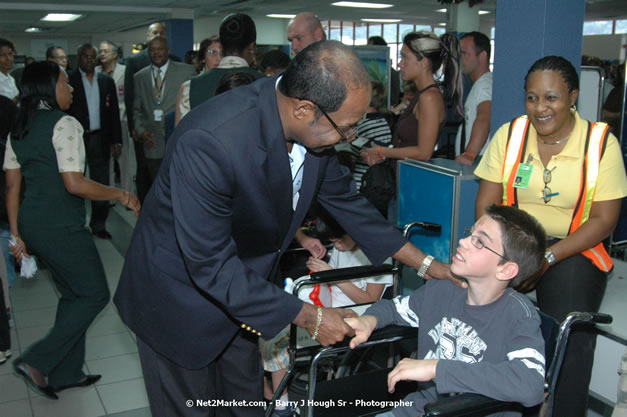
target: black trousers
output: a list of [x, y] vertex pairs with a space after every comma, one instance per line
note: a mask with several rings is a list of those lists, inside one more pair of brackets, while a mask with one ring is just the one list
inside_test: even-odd
[[148, 184], [147, 182], [148, 189], [145, 191], [148, 192], [158, 175], [162, 160], [161, 158], [157, 159], [149, 158], [145, 159], [146, 168], [148, 175]]
[[[183, 368], [156, 352], [138, 337], [137, 342], [145, 383], [153, 417], [263, 417], [264, 411], [259, 402], [263, 400], [263, 373], [257, 338], [247, 332], [239, 331], [229, 345], [215, 361], [200, 369], [191, 370]], [[259, 404], [239, 407], [230, 407], [222, 405], [218, 401], [239, 401], [237, 400], [255, 401]], [[200, 405], [198, 401], [206, 401]]]
[[[84, 135], [86, 156], [89, 169], [89, 177], [94, 181], [105, 185], [109, 185], [109, 164], [111, 152], [111, 146], [109, 140], [106, 139], [99, 133], [85, 133]], [[109, 201], [96, 201], [92, 200], [91, 203], [92, 210], [90, 222], [90, 227], [93, 233], [107, 229], [105, 226], [108, 215], [109, 209]]]
[[147, 166], [144, 151], [144, 147], [143, 143], [133, 140], [132, 140], [135, 151], [135, 155], [137, 166], [136, 174], [135, 176], [137, 195], [139, 200], [143, 204], [144, 200], [149, 189], [151, 184], [150, 174]]
[[0, 283], [0, 351], [5, 351], [11, 349], [10, 332], [9, 320], [8, 318], [7, 311], [4, 299], [4, 290], [2, 285]]
[[[607, 274], [595, 267], [590, 260], [582, 255], [578, 254], [557, 263], [549, 268], [538, 284], [536, 290], [540, 310], [562, 322], [568, 313], [576, 311], [585, 312], [598, 312], [605, 290], [607, 282]], [[588, 387], [590, 382], [596, 343], [596, 334], [590, 326], [575, 326], [569, 338], [566, 353], [557, 384], [555, 395], [555, 401], [554, 416], [585, 417], [587, 410]]]

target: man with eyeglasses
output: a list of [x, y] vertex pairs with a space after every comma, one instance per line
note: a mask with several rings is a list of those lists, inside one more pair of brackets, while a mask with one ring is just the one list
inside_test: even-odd
[[[353, 332], [342, 319], [351, 313], [336, 309], [319, 309], [296, 298], [279, 288], [278, 264], [314, 198], [335, 217], [376, 265], [392, 255], [401, 261], [435, 277], [451, 277], [449, 267], [424, 254], [408, 242], [355, 190], [350, 173], [340, 166], [332, 148], [340, 139], [351, 140], [357, 123], [366, 110], [370, 97], [370, 83], [367, 71], [351, 48], [333, 40], [314, 44], [297, 55], [282, 76], [265, 78], [208, 100], [189, 113], [170, 137], [160, 173], [147, 196], [128, 251], [115, 300], [123, 321], [135, 332], [153, 417], [210, 415], [206, 410], [185, 406], [185, 400], [199, 398], [248, 400], [262, 398], [262, 371], [257, 343], [258, 336], [270, 339], [291, 322], [303, 327], [324, 346], [335, 343]], [[262, 407], [224, 407], [211, 410], [220, 416], [262, 416]], [[165, 366], [168, 374], [156, 371]]]
[[47, 49], [46, 54], [46, 60], [57, 63], [61, 67], [65, 70], [69, 69], [68, 68], [68, 60], [67, 55], [65, 51], [62, 47], [56, 46], [52, 46]]
[[[129, 135], [125, 103], [124, 98], [125, 98], [124, 83], [126, 66], [118, 62], [118, 46], [110, 41], [106, 40], [99, 43], [98, 54], [101, 65], [95, 66], [96, 73], [102, 73], [114, 79], [117, 91], [122, 137], [122, 145], [120, 154], [117, 158], [120, 171], [120, 184], [123, 189], [130, 192], [134, 192], [133, 178], [135, 173], [134, 165], [134, 159], [133, 146], [129, 140]], [[114, 163], [111, 161], [109, 173], [110, 184], [115, 184]]]

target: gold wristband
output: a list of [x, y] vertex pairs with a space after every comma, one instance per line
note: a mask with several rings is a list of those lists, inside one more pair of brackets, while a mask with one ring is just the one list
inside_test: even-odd
[[317, 306], [317, 320], [313, 336], [312, 335], [312, 340], [316, 340], [319, 334], [320, 327], [322, 320], [323, 311], [321, 307]]

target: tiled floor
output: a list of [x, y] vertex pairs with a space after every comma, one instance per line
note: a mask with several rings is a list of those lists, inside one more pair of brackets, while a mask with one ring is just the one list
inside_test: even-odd
[[[41, 396], [29, 389], [20, 377], [13, 373], [10, 360], [0, 367], [0, 417], [97, 417], [101, 416], [130, 417], [151, 417], [134, 336], [121, 321], [114, 306], [110, 303], [96, 319], [87, 332], [86, 372], [102, 375], [102, 379], [92, 387], [71, 389], [60, 393], [58, 401], [52, 401]], [[15, 327], [11, 330], [13, 358], [19, 356], [21, 350], [40, 338], [47, 332], [54, 319], [58, 296], [46, 270], [41, 270], [33, 280], [17, 278], [10, 292]], [[95, 239], [96, 245], [100, 253], [111, 292], [115, 291], [123, 262], [123, 258], [134, 223], [131, 213], [117, 207], [110, 214], [108, 228], [114, 236], [114, 241]]]
[[[27, 387], [23, 380], [13, 373], [10, 360], [0, 367], [0, 417], [151, 417], [134, 336], [121, 321], [114, 306], [110, 303], [96, 319], [87, 332], [86, 372], [102, 375], [102, 379], [92, 387], [71, 389], [60, 393], [58, 401], [51, 401], [37, 394]], [[10, 291], [15, 325], [11, 331], [13, 358], [19, 356], [21, 350], [40, 338], [47, 332], [54, 319], [58, 296], [46, 270], [41, 270], [33, 280], [17, 279]], [[108, 228], [114, 237], [112, 241], [94, 239], [102, 258], [111, 292], [115, 291], [123, 262], [123, 255], [126, 251], [135, 221], [131, 213], [117, 206], [111, 213], [108, 222]], [[588, 417], [608, 417], [612, 412], [607, 407], [597, 402], [596, 410], [589, 410]]]

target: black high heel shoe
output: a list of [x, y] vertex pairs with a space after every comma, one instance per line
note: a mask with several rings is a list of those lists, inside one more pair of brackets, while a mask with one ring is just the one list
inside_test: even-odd
[[53, 387], [55, 386], [50, 387], [54, 392], [58, 392], [66, 389], [78, 387], [86, 387], [92, 385], [101, 379], [101, 375], [86, 375], [84, 379], [76, 383], [58, 386], [59, 387]]
[[40, 393], [46, 397], [50, 399], [58, 400], [58, 397], [50, 386], [41, 386], [37, 384], [29, 372], [25, 362], [20, 358], [18, 358], [12, 362], [14, 371], [19, 375], [23, 377], [29, 386], [35, 391]]

